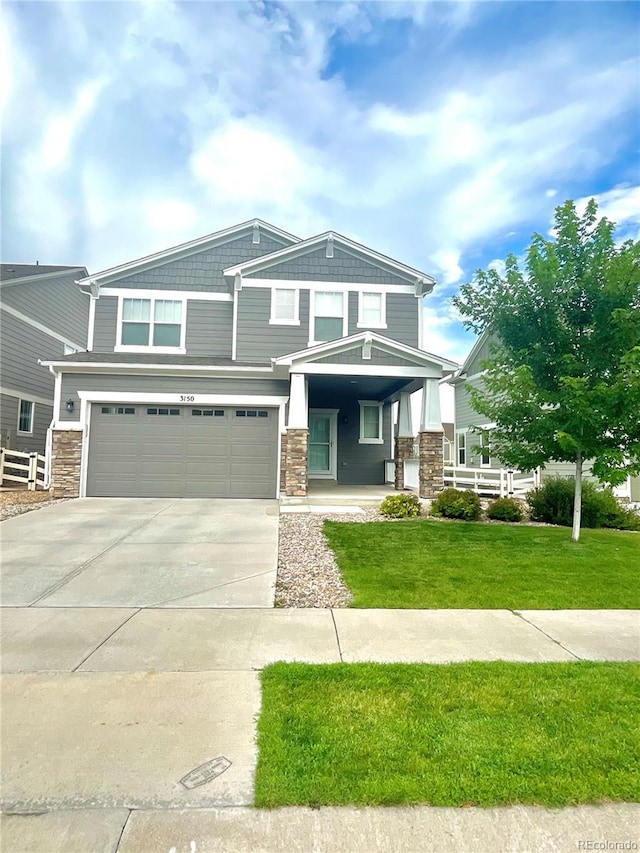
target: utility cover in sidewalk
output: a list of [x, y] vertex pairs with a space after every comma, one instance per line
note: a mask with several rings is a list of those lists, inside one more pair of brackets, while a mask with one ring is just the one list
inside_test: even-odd
[[232, 762], [223, 756], [220, 756], [205, 763], [195, 768], [180, 780], [181, 784], [188, 789], [192, 789], [208, 783], [219, 776], [231, 766]]

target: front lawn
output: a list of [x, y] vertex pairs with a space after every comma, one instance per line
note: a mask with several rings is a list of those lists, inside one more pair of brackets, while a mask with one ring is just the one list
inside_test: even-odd
[[294, 805], [327, 805], [424, 804], [451, 806], [526, 803], [556, 806], [613, 801], [638, 801], [640, 792], [640, 718], [638, 696], [640, 665], [623, 663], [518, 664], [495, 662], [436, 665], [335, 664], [331, 665], [275, 664], [262, 671], [263, 709], [258, 724], [259, 756], [256, 783], [256, 806], [267, 807]]
[[640, 534], [608, 530], [582, 530], [579, 544], [571, 542], [569, 529], [540, 526], [518, 526], [422, 520], [413, 522], [345, 523], [326, 521], [324, 529], [346, 584], [354, 595], [353, 608], [382, 608], [577, 609], [637, 609], [640, 605]]

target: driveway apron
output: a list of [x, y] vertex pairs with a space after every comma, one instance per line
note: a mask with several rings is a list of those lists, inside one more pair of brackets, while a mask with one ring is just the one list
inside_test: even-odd
[[89, 498], [55, 505], [2, 522], [2, 604], [6, 606], [143, 608], [150, 607], [228, 607], [273, 608], [277, 561], [278, 511], [277, 501], [193, 499], [109, 499]]

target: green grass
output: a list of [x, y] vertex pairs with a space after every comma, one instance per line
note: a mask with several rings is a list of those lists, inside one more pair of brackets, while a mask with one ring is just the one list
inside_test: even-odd
[[275, 664], [262, 671], [263, 708], [258, 724], [259, 756], [256, 783], [256, 806], [373, 804], [490, 805], [526, 803], [555, 806], [612, 801], [639, 801], [640, 785], [640, 717], [638, 697], [640, 665], [623, 663], [513, 664], [500, 662], [439, 665], [336, 664], [332, 665]]
[[591, 609], [637, 609], [640, 605], [640, 534], [608, 530], [583, 530], [579, 544], [570, 541], [570, 531], [564, 528], [481, 524], [465, 522], [424, 521], [349, 523], [326, 522], [324, 529], [345, 581], [354, 596], [353, 607], [361, 608]]

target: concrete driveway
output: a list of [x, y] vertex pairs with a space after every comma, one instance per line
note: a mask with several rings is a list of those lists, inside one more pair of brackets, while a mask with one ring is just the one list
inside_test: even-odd
[[193, 499], [113, 499], [89, 498], [60, 503], [4, 521], [1, 528], [2, 554], [1, 604], [5, 606], [170, 608], [273, 607], [277, 563], [278, 509], [277, 501]]

